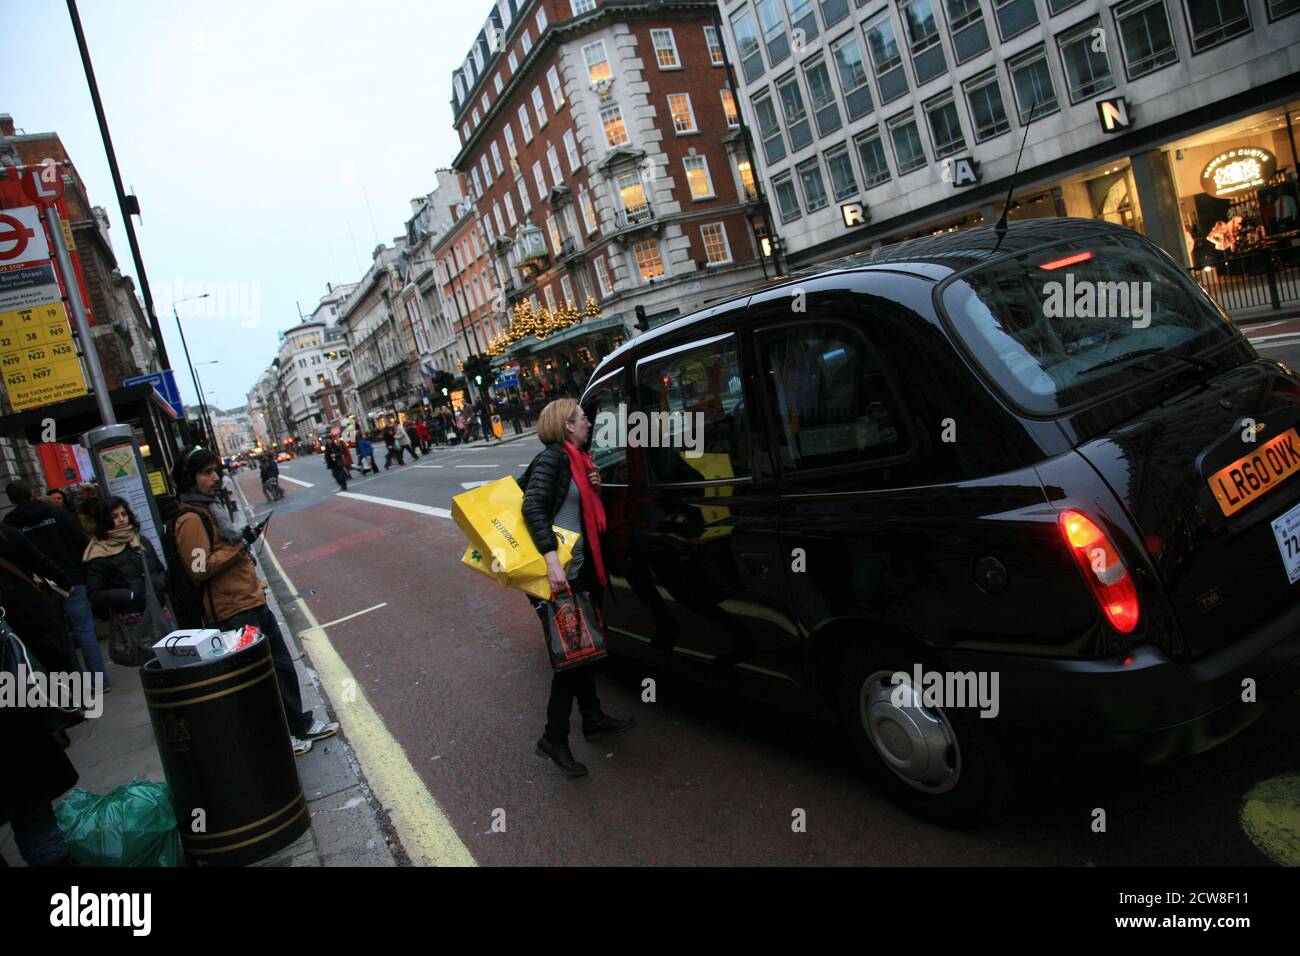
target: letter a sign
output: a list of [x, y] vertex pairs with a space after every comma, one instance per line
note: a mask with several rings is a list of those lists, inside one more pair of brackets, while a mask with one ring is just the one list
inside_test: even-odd
[[952, 179], [954, 188], [971, 185], [979, 181], [979, 174], [975, 163], [970, 157], [954, 159]]
[[1131, 127], [1131, 121], [1127, 102], [1125, 98], [1118, 98], [1101, 100], [1097, 104], [1101, 124], [1104, 133], [1111, 134]]

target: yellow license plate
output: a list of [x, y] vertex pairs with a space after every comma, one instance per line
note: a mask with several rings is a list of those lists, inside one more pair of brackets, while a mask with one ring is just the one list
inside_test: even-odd
[[1292, 474], [1300, 470], [1300, 435], [1293, 427], [1208, 477], [1208, 484], [1224, 515], [1229, 516], [1250, 504], [1281, 484]]

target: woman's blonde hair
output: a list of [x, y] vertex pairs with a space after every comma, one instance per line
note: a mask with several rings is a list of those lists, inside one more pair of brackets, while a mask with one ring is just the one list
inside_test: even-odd
[[545, 444], [556, 442], [561, 443], [567, 440], [568, 436], [565, 429], [565, 424], [579, 406], [577, 401], [571, 398], [561, 398], [552, 401], [542, 409], [538, 421], [538, 439]]

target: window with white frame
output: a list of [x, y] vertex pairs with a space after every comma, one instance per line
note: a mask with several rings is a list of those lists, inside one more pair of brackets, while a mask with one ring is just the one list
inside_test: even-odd
[[724, 55], [722, 47], [719, 41], [716, 29], [712, 26], [705, 26], [703, 29], [709, 54], [711, 66], [724, 66]]
[[531, 142], [533, 135], [531, 123], [528, 113], [527, 104], [521, 104], [518, 109], [518, 115], [522, 134], [525, 143]]
[[469, 140], [471, 133], [469, 123], [464, 123], [461, 129], [463, 142], [467, 142]]
[[481, 156], [480, 167], [482, 171], [485, 185], [491, 187], [493, 180], [489, 164], [488, 156], [486, 153]]
[[490, 103], [486, 90], [482, 95], [480, 102], [480, 105], [485, 115], [488, 112]]
[[735, 100], [731, 90], [725, 88], [720, 90], [720, 96], [723, 107], [726, 124], [729, 129], [735, 129], [740, 127], [740, 120]]
[[541, 161], [535, 161], [532, 168], [535, 182], [537, 188], [539, 201], [544, 201], [549, 190], [546, 182], [544, 170]]
[[600, 117], [606, 140], [608, 146], [612, 148], [626, 144], [630, 141], [619, 105], [614, 103], [600, 111]]
[[503, 89], [503, 79], [501, 74], [499, 71], [494, 78], [494, 87], [497, 94], [501, 93]]
[[518, 70], [518, 58], [516, 53], [512, 50], [508, 55], [507, 62], [512, 75]]
[[687, 181], [692, 199], [696, 201], [713, 198], [715, 195], [706, 157], [697, 155], [684, 157], [683, 162], [685, 168]]
[[490, 151], [492, 156], [493, 164], [497, 175], [502, 175], [504, 172], [504, 166], [499, 147], [497, 142], [493, 141], [490, 145]]
[[614, 284], [606, 256], [602, 255], [595, 258], [594, 266], [598, 289], [602, 300], [607, 298], [614, 292]]
[[675, 38], [671, 29], [651, 29], [651, 36], [657, 63], [660, 69], [678, 69], [682, 66], [675, 43]]
[[473, 167], [471, 170], [471, 183], [476, 197], [481, 197], [482, 193], [482, 189], [478, 169]]
[[506, 225], [502, 213], [500, 204], [497, 202], [493, 202], [493, 214], [496, 221], [498, 231], [503, 237], [506, 233]]
[[548, 310], [553, 314], [557, 309], [557, 304], [552, 285], [548, 284], [543, 291], [546, 304]]
[[665, 270], [661, 255], [658, 241], [654, 239], [649, 239], [637, 243], [633, 246], [634, 258], [643, 281], [648, 282], [665, 274]]
[[485, 215], [483, 219], [483, 224], [486, 235], [486, 239], [489, 245], [493, 244], [495, 241], [495, 234], [491, 217]]
[[560, 230], [559, 221], [553, 216], [548, 216], [546, 225], [553, 252], [557, 260], [562, 254], [562, 236]]
[[568, 274], [563, 274], [560, 279], [561, 293], [566, 307], [572, 308], [576, 308], [576, 301], [573, 292], [572, 283]]
[[595, 0], [570, 0], [572, 15], [575, 17], [585, 13], [590, 12], [595, 9]]
[[565, 105], [565, 98], [557, 66], [553, 65], [547, 70], [547, 81], [551, 96], [553, 109], [557, 112]]
[[554, 143], [547, 145], [547, 158], [552, 180], [557, 187], [563, 183], [563, 177], [558, 155]]
[[579, 204], [585, 228], [588, 236], [597, 230], [599, 222], [590, 192], [585, 189], [580, 190], [579, 199]]
[[562, 216], [566, 234], [573, 239], [576, 247], [581, 248], [583, 244], [581, 240], [581, 234], [578, 227], [576, 214], [572, 202], [564, 206], [562, 212]]
[[529, 53], [533, 45], [531, 36], [529, 30], [525, 29], [521, 36], [521, 47], [525, 56]]
[[508, 121], [505, 122], [503, 133], [507, 155], [513, 157], [517, 155], [518, 151], [515, 141], [512, 124]]
[[612, 71], [606, 53], [604, 40], [597, 40], [582, 46], [582, 56], [588, 72], [589, 82], [593, 84], [612, 78]]
[[676, 134], [698, 132], [689, 94], [685, 93], [668, 94], [668, 102]]
[[741, 184], [743, 197], [746, 200], [756, 199], [758, 194], [752, 166], [748, 160], [738, 160], [736, 167]]
[[543, 95], [540, 87], [535, 87], [532, 91], [531, 97], [534, 109], [537, 115], [538, 123], [539, 128], [543, 128], [547, 125], [548, 119]]
[[625, 213], [626, 222], [630, 225], [643, 221], [651, 217], [651, 211], [638, 168], [617, 175], [615, 182], [615, 187]]
[[581, 157], [573, 129], [565, 130], [563, 137], [563, 142], [565, 149], [570, 171], [572, 173], [576, 173], [581, 165]]
[[518, 188], [519, 194], [521, 201], [521, 205], [524, 213], [526, 214], [532, 209], [532, 203], [528, 188], [527, 181], [518, 181]]
[[515, 210], [511, 193], [507, 192], [503, 197], [508, 220], [512, 228], [517, 224], [518, 220]]
[[544, 32], [548, 24], [548, 18], [544, 7], [539, 7], [535, 20], [539, 36]]
[[718, 222], [702, 225], [701, 230], [701, 236], [708, 264], [712, 265], [729, 264], [732, 260], [731, 253], [724, 223]]
[[480, 115], [479, 111], [477, 107], [472, 110], [471, 118], [472, 124], [475, 128], [479, 125], [480, 121]]

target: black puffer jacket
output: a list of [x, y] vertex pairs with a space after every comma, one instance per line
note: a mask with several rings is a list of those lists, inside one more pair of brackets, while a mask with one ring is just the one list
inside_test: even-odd
[[[88, 595], [95, 611], [115, 611], [125, 613], [142, 612], [145, 607], [145, 590], [144, 571], [140, 552], [127, 546], [115, 555], [97, 557], [85, 563], [85, 573]], [[142, 536], [140, 540], [145, 560], [148, 564], [156, 596], [161, 603], [166, 597], [166, 573], [150, 541]]]
[[[560, 443], [549, 443], [534, 459], [525, 473], [525, 484], [522, 511], [530, 536], [542, 555], [559, 549], [552, 527], [554, 518], [559, 511], [567, 495], [572, 478], [568, 457]], [[586, 529], [575, 529], [582, 533]]]

